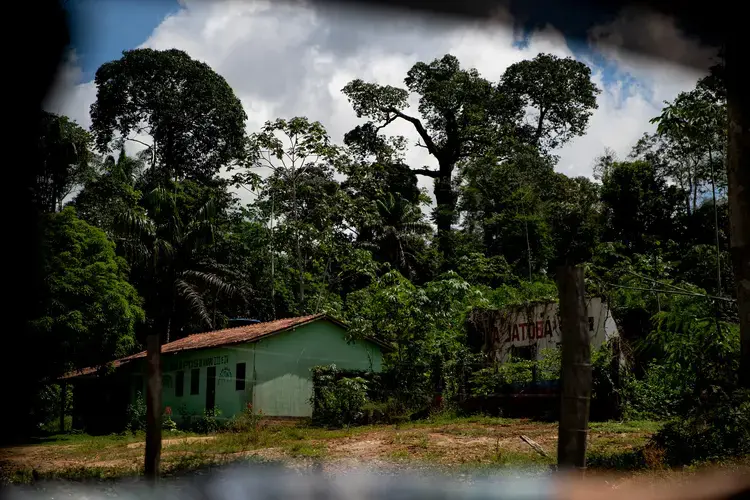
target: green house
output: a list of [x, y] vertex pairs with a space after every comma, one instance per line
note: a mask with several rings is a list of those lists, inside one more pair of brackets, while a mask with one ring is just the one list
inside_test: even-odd
[[[313, 315], [252, 324], [233, 328], [191, 335], [162, 346], [162, 368], [163, 406], [171, 408], [173, 418], [178, 422], [187, 415], [201, 415], [206, 408], [219, 408], [222, 418], [231, 418], [252, 403], [254, 409], [272, 417], [309, 417], [313, 411], [310, 402], [312, 391], [311, 367], [334, 364], [343, 369], [380, 371], [382, 366], [382, 346], [376, 341], [349, 338], [344, 324], [325, 315]], [[145, 396], [146, 351], [113, 362], [114, 374], [103, 376], [94, 369], [85, 369], [64, 377], [74, 383], [74, 405], [81, 427], [97, 427], [101, 419], [113, 420], [140, 394]]]

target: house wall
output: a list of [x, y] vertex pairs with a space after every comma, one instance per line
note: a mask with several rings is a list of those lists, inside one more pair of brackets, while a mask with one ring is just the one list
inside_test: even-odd
[[[252, 402], [254, 408], [269, 416], [284, 416], [303, 417], [312, 415], [312, 408], [309, 401], [312, 394], [312, 381], [310, 369], [315, 366], [334, 363], [341, 368], [380, 371], [382, 367], [382, 355], [379, 347], [374, 343], [358, 340], [347, 344], [345, 330], [332, 322], [321, 320], [287, 331], [272, 335], [255, 342], [187, 352], [163, 356], [163, 405], [171, 407], [174, 419], [179, 420], [184, 414], [200, 415], [205, 410], [209, 367], [214, 367], [216, 371], [215, 401], [222, 418], [230, 418], [243, 410], [248, 402]], [[245, 363], [245, 388], [239, 391], [236, 386], [238, 363]], [[134, 377], [132, 397], [145, 381], [145, 363], [141, 361], [141, 378]], [[184, 375], [183, 396], [176, 396], [176, 378], [181, 370]], [[199, 374], [198, 394], [191, 394], [191, 379], [193, 369]]]
[[[505, 362], [513, 348], [531, 348], [533, 358], [538, 359], [543, 357], [545, 349], [559, 349], [561, 342], [561, 335], [558, 304], [552, 303], [540, 304], [529, 307], [520, 307], [488, 312], [489, 320], [478, 327], [483, 338], [483, 351], [493, 353], [496, 362]], [[606, 303], [598, 297], [590, 297], [586, 299], [591, 347], [596, 348], [617, 334], [616, 325]]]

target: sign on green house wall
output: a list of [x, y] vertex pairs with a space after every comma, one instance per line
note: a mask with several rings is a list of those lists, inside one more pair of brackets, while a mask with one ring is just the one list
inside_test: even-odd
[[228, 364], [229, 356], [227, 355], [220, 355], [216, 356], [197, 359], [166, 359], [164, 371], [174, 371], [188, 369], [199, 368], [211, 366], [225, 365]]

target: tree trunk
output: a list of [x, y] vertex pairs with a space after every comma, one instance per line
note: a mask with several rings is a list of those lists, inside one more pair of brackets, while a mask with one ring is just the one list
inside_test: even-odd
[[270, 237], [269, 242], [271, 266], [271, 295], [272, 319], [276, 321], [275, 296], [275, 266], [274, 243], [274, 209], [275, 211], [274, 202], [274, 195], [272, 191], [271, 196], [271, 207], [270, 230]]
[[161, 411], [162, 389], [160, 354], [161, 345], [160, 336], [158, 329], [147, 336], [147, 377], [146, 400], [146, 434], [144, 470], [146, 478], [151, 481], [156, 481], [159, 475], [161, 447]]
[[60, 404], [59, 425], [59, 429], [61, 433], [65, 432], [65, 417], [67, 389], [67, 383], [63, 380], [60, 386]]
[[592, 373], [587, 313], [584, 294], [585, 293], [583, 271], [582, 267], [564, 266], [557, 269], [557, 280], [561, 326], [562, 353], [561, 386], [561, 408], [558, 441], [558, 467], [563, 468], [578, 468], [582, 474], [585, 469], [585, 461], [592, 382]]
[[438, 248], [447, 261], [453, 254], [453, 247], [450, 236], [454, 219], [457, 199], [452, 187], [450, 170], [446, 168], [441, 167], [441, 175], [435, 178], [434, 192], [436, 201], [436, 208], [434, 213], [434, 217], [437, 227]]
[[299, 313], [303, 315], [304, 301], [304, 269], [301, 249], [299, 229], [298, 216], [297, 196], [296, 189], [296, 176], [292, 185], [293, 219], [294, 217], [295, 231], [296, 255], [298, 271], [299, 285]]
[[528, 270], [529, 274], [529, 282], [532, 283], [532, 261], [530, 244], [529, 240], [528, 225], [528, 221], [529, 220], [525, 219], [525, 231], [527, 251]]
[[750, 163], [749, 159], [750, 139], [748, 135], [748, 95], [747, 91], [750, 81], [745, 62], [746, 56], [744, 47], [745, 35], [736, 28], [731, 30], [727, 41], [725, 54], [728, 118], [728, 159], [727, 163], [729, 214], [731, 241], [730, 248], [737, 287], [737, 301], [739, 312], [741, 349], [740, 382], [745, 388], [750, 388]]
[[711, 178], [712, 194], [715, 228], [716, 257], [717, 287], [716, 292], [718, 296], [722, 296], [721, 275], [721, 257], [719, 233], [718, 218], [718, 211], [716, 195], [715, 171], [712, 156], [712, 148], [709, 146], [708, 150], [711, 173]]
[[692, 211], [694, 214], [697, 209], [697, 193], [699, 185], [698, 184], [697, 179], [695, 179], [693, 184], [692, 203]]

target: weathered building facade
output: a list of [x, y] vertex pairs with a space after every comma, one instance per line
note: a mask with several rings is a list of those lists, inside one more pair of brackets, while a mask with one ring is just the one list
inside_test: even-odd
[[[495, 310], [474, 310], [469, 320], [471, 324], [469, 342], [476, 348], [488, 354], [494, 362], [505, 362], [512, 353], [515, 358], [528, 359], [540, 359], [544, 354], [545, 349], [558, 349], [561, 341], [560, 321], [557, 302], [531, 304], [527, 306]], [[617, 335], [616, 325], [607, 305], [598, 297], [587, 298], [589, 331], [592, 349], [601, 346], [604, 342]]]
[[[380, 371], [382, 367], [381, 345], [374, 341], [348, 338], [345, 325], [322, 314], [253, 324], [211, 332], [191, 335], [162, 346], [162, 368], [163, 405], [170, 408], [176, 421], [203, 414], [204, 410], [214, 408], [220, 410], [222, 418], [230, 418], [244, 410], [249, 402], [266, 416], [290, 417], [309, 417], [313, 411], [310, 402], [312, 391], [311, 367], [334, 364], [343, 369]], [[118, 413], [122, 412], [124, 401], [134, 402], [139, 396], [145, 396], [146, 364], [145, 351], [113, 362], [116, 371], [104, 378], [91, 368], [66, 377], [82, 392], [79, 404], [89, 412], [82, 421], [96, 420], [96, 414], [104, 417], [108, 410], [97, 405], [97, 393], [104, 390], [103, 380], [107, 380], [107, 386], [117, 391]], [[126, 397], [118, 392], [125, 389]]]

